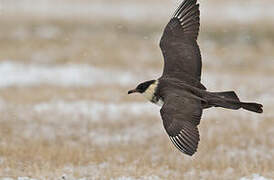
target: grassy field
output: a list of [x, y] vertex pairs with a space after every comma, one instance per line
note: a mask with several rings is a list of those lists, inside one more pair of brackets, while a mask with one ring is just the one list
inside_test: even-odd
[[[128, 96], [126, 91], [133, 88], [140, 82], [160, 76], [163, 64], [162, 56], [158, 44], [161, 34], [175, 3], [161, 1], [162, 5], [156, 5], [161, 9], [165, 9], [165, 5], [171, 7], [170, 12], [161, 12], [161, 20], [155, 16], [148, 19], [133, 17], [129, 19], [118, 16], [113, 18], [96, 16], [99, 12], [90, 12], [90, 18], [85, 15], [69, 16], [67, 12], [63, 15], [57, 14], [49, 15], [45, 12], [36, 16], [27, 9], [15, 12], [9, 7], [0, 17], [0, 41], [0, 179], [24, 177], [39, 179], [99, 179], [128, 180], [143, 179], [147, 180], [170, 179], [226, 179], [274, 179], [274, 115], [273, 111], [274, 105], [274, 25], [267, 22], [268, 17], [258, 17], [265, 20], [245, 23], [229, 20], [216, 23], [209, 14], [201, 23], [201, 30], [199, 39], [203, 60], [203, 83], [212, 91], [230, 90], [234, 89], [242, 100], [261, 102], [264, 106], [264, 114], [256, 114], [242, 110], [236, 111], [225, 110], [220, 108], [205, 110], [199, 127], [201, 138], [198, 151], [193, 157], [188, 157], [179, 152], [171, 143], [162, 125], [158, 107], [145, 101], [141, 96]], [[214, 9], [215, 0], [206, 2], [206, 7]], [[75, 5], [75, 1], [60, 1], [58, 5], [63, 3]], [[138, 1], [139, 5], [145, 6], [145, 1]], [[80, 2], [93, 4], [92, 0]], [[156, 1], [149, 0], [150, 5]], [[118, 1], [122, 4], [130, 2]], [[262, 0], [259, 8], [264, 4]]]

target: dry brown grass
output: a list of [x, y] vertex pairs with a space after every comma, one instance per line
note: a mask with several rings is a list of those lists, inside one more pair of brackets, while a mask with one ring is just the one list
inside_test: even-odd
[[[163, 179], [181, 179], [186, 178], [199, 179], [200, 176], [206, 179], [236, 179], [243, 176], [247, 176], [253, 173], [259, 173], [267, 177], [273, 177], [273, 143], [272, 138], [273, 132], [268, 124], [273, 124], [273, 117], [263, 119], [259, 116], [260, 122], [257, 128], [248, 126], [252, 120], [239, 117], [238, 113], [224, 112], [218, 114], [227, 118], [204, 118], [200, 126], [201, 140], [198, 153], [192, 159], [183, 155], [174, 148], [165, 134], [163, 128], [157, 129], [158, 133], [153, 135], [140, 143], [129, 142], [102, 146], [94, 145], [91, 139], [87, 138], [88, 134], [82, 134], [56, 137], [56, 139], [48, 140], [41, 138], [28, 138], [20, 137], [20, 133], [13, 132], [20, 129], [24, 130], [25, 125], [20, 123], [20, 119], [13, 120], [10, 118], [1, 120], [1, 149], [0, 153], [4, 160], [0, 167], [4, 170], [1, 174], [3, 176], [15, 176], [46, 177], [55, 178], [60, 176], [65, 173], [78, 178], [85, 176], [100, 179], [106, 179], [123, 176], [138, 177], [155, 175]], [[148, 117], [136, 118], [126, 117], [128, 120], [119, 125], [111, 124], [106, 125], [104, 121], [94, 126], [91, 121], [89, 131], [95, 131], [103, 126], [110, 132], [120, 131], [121, 128], [126, 128], [140, 124], [146, 124], [145, 131], [149, 131], [149, 127], [154, 127], [160, 123], [158, 118], [153, 118], [148, 121]], [[45, 126], [46, 118], [41, 118], [36, 115], [26, 123], [33, 123], [33, 121], [38, 121], [39, 126]], [[75, 125], [66, 130], [75, 131], [79, 130]], [[52, 125], [50, 128], [56, 133], [60, 129]], [[251, 114], [243, 117], [250, 117], [255, 115]], [[66, 124], [59, 124], [59, 126], [69, 126]], [[39, 134], [39, 127], [36, 132]]]

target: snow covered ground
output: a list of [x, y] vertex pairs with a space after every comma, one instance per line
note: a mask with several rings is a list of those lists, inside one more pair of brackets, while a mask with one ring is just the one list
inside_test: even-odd
[[[159, 107], [144, 101], [122, 101], [125, 92], [120, 92], [114, 96], [108, 95], [103, 100], [87, 99], [63, 99], [61, 95], [52, 99], [35, 101], [30, 103], [18, 102], [4, 96], [0, 98], [0, 114], [2, 114], [2, 123], [9, 123], [9, 128], [13, 128], [9, 135], [15, 137], [14, 141], [22, 141], [21, 138], [26, 139], [31, 139], [37, 141], [41, 140], [50, 142], [59, 139], [63, 139], [68, 146], [74, 146], [78, 144], [84, 144], [88, 142], [93, 148], [98, 149], [109, 147], [126, 146], [131, 144], [141, 146], [160, 136], [165, 136], [164, 130], [160, 121]], [[115, 87], [118, 83], [121, 88], [128, 87], [134, 87], [133, 82], [137, 82], [138, 74], [126, 72], [115, 68], [111, 69], [95, 68], [89, 65], [81, 65], [73, 64], [60, 66], [60, 65], [26, 64], [20, 63], [18, 61], [5, 61], [0, 64], [0, 74], [5, 74], [8, 78], [0, 80], [0, 89], [4, 92], [11, 88], [20, 89], [31, 89], [46, 85], [50, 87], [70, 89], [75, 86], [86, 88], [91, 88], [97, 85]], [[213, 140], [216, 134], [229, 133], [231, 127], [237, 135], [233, 135], [227, 143], [219, 144], [215, 146], [213, 151], [217, 154], [225, 154], [225, 158], [232, 160], [237, 158], [246, 159], [251, 159], [258, 156], [258, 161], [271, 161], [274, 153], [266, 144], [257, 144], [256, 139], [242, 142], [240, 146], [236, 147], [230, 146], [239, 139], [245, 139], [241, 132], [245, 127], [244, 122], [248, 120], [248, 128], [247, 132], [255, 132], [264, 127], [264, 133], [269, 137], [274, 133], [272, 128], [265, 129], [269, 120], [273, 118], [273, 114], [271, 110], [274, 103], [273, 92], [269, 91], [256, 97], [256, 101], [263, 102], [265, 108], [265, 112], [262, 116], [244, 111], [234, 112], [217, 109], [204, 111], [203, 119], [212, 125], [202, 128], [202, 140], [209, 139]], [[260, 75], [249, 76], [233, 74], [225, 74], [221, 75], [215, 72], [208, 72], [203, 74], [203, 82], [208, 85], [210, 89], [221, 90], [227, 90], [237, 84], [237, 89], [240, 96], [245, 99], [250, 99], [256, 91], [260, 91], [271, 88], [274, 80], [271, 78]], [[71, 165], [59, 171], [68, 175], [60, 176], [59, 179], [85, 179], [85, 177], [81, 178], [74, 177], [73, 172], [83, 175], [87, 172], [99, 171], [95, 177], [102, 177], [103, 170], [111, 166], [111, 162], [106, 161], [98, 164], [89, 165], [80, 167]], [[111, 179], [149, 179], [156, 180], [161, 179], [166, 175], [167, 178], [170, 170], [166, 169], [160, 174], [146, 175], [137, 178], [133, 176], [122, 176]], [[158, 162], [161, 158], [159, 149], [151, 147], [147, 150], [152, 153], [151, 155], [152, 161]], [[268, 176], [265, 177], [257, 174], [249, 176], [244, 176], [239, 180], [269, 180]], [[198, 173], [195, 169], [189, 169], [184, 174], [185, 179], [191, 177]], [[97, 78], [110, 72], [112, 79], [108, 79], [104, 82]], [[207, 170], [198, 172], [202, 176], [213, 176], [210, 171]], [[235, 169], [231, 167], [224, 170], [228, 174], [234, 173]], [[221, 122], [225, 122], [230, 128], [226, 129], [222, 128]], [[117, 157], [120, 163], [126, 161], [124, 156]], [[164, 141], [170, 148], [172, 147], [167, 138]], [[111, 93], [111, 89], [105, 90], [99, 93]], [[253, 85], [254, 80], [258, 82], [258, 88]], [[120, 80], [125, 76], [127, 76], [127, 81]], [[10, 114], [16, 114], [15, 118], [11, 118]], [[220, 120], [220, 113], [225, 115]], [[5, 147], [10, 143], [5, 142]], [[3, 162], [8, 161], [4, 157]], [[205, 147], [200, 148], [207, 151]], [[263, 82], [258, 81], [263, 78]], [[253, 86], [252, 90], [248, 87]], [[9, 169], [5, 172], [11, 172]], [[87, 176], [91, 176], [88, 172]], [[265, 139], [267, 143], [269, 140]]]
[[[176, 8], [181, 1], [162, 1], [157, 3], [154, 1], [135, 1], [111, 1], [113, 2], [105, 1], [66, 1], [62, 0], [57, 2], [52, 0], [23, 0], [19, 1], [13, 0], [6, 1], [4, 0], [1, 5], [2, 15], [14, 15], [22, 13], [21, 14], [44, 17], [50, 17], [69, 18], [67, 17], [96, 19], [96, 17], [100, 17], [100, 19], [121, 19], [129, 21], [145, 21], [143, 20], [163, 22], [160, 20], [172, 15], [172, 10]], [[239, 23], [254, 23], [260, 21], [271, 21], [274, 17], [274, 13], [272, 10], [274, 6], [270, 1], [256, 1], [252, 0], [246, 1], [237, 1], [222, 1], [218, 3], [218, 1], [213, 2], [207, 1], [201, 1], [202, 19], [207, 22], [219, 23], [225, 21], [231, 21]]]
[[[105, 69], [103, 70], [87, 65], [83, 64], [79, 65], [75, 64], [58, 66], [54, 66], [34, 64], [29, 64], [15, 63], [12, 61], [4, 61], [0, 63], [0, 74], [5, 74], [5, 78], [0, 78], [0, 88], [19, 86], [20, 87], [46, 85], [50, 85], [70, 87], [72, 86], [76, 87], [87, 86], [91, 86], [95, 84], [115, 84], [119, 83], [123, 86], [130, 84], [138, 79], [129, 72], [120, 70]], [[110, 78], [101, 78], [105, 76], [106, 77], [112, 77]]]
[[42, 179], [79, 180], [148, 180], [171, 179], [228, 179], [251, 180], [270, 180], [274, 178], [273, 170], [274, 144], [274, 115], [272, 111], [274, 106], [274, 58], [273, 50], [274, 38], [272, 21], [273, 17], [273, 2], [265, 0], [259, 1], [251, 0], [243, 1], [201, 1], [202, 26], [199, 41], [203, 58], [203, 70], [202, 81], [210, 91], [218, 91], [235, 90], [242, 101], [255, 101], [264, 104], [264, 114], [256, 114], [242, 110], [234, 111], [217, 108], [204, 111], [199, 129], [201, 137], [198, 152], [192, 157], [187, 157], [174, 148], [163, 128], [158, 106], [145, 101], [140, 95], [127, 96], [127, 91], [133, 88], [141, 81], [157, 77], [161, 74], [163, 61], [157, 44], [163, 27], [179, 1], [131, 1], [117, 0], [113, 1], [65, 0], [23, 0], [19, 1], [3, 0], [0, 4], [0, 20], [2, 25], [0, 38], [0, 180], [38, 180]]

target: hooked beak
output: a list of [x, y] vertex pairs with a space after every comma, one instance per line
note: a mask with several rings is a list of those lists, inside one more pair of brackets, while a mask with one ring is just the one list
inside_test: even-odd
[[135, 89], [128, 91], [128, 94], [130, 94], [138, 92], [136, 89]]

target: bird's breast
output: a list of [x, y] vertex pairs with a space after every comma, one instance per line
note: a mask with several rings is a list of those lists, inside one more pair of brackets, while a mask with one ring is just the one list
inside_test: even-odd
[[146, 99], [155, 104], [159, 106], [163, 106], [164, 102], [161, 97], [157, 96], [153, 93], [153, 94], [147, 92], [142, 94], [144, 95]]
[[154, 82], [156, 83], [150, 85], [147, 90], [143, 93], [144, 97], [151, 102], [156, 104], [160, 106], [162, 106], [164, 102], [163, 102], [162, 98], [156, 95], [157, 85], [158, 87], [158, 81]]

